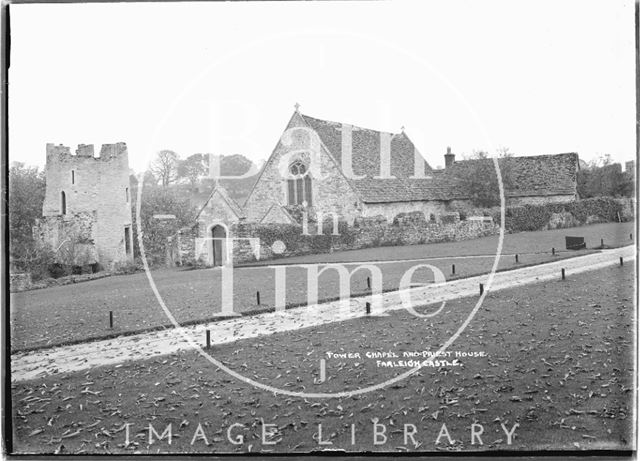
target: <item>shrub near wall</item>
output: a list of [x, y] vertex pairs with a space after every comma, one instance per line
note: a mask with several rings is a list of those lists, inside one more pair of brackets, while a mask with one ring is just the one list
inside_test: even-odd
[[[498, 233], [498, 228], [494, 223], [472, 222], [461, 222], [452, 217], [446, 222], [427, 222], [421, 211], [399, 215], [393, 224], [389, 224], [384, 217], [362, 218], [351, 228], [346, 222], [339, 222], [338, 235], [332, 235], [333, 225], [332, 221], [325, 221], [322, 235], [316, 232], [314, 226], [310, 222], [308, 235], [302, 234], [302, 226], [291, 224], [269, 224], [239, 223], [233, 226], [232, 233], [238, 237], [256, 237], [260, 239], [260, 256], [261, 260], [298, 255], [313, 254], [382, 246], [406, 245], [471, 239]], [[234, 263], [249, 262], [255, 260], [255, 254], [247, 241], [236, 241], [234, 245]], [[285, 251], [281, 253], [274, 253], [272, 246], [277, 241], [284, 243]]]
[[574, 202], [567, 204], [567, 211], [574, 215], [577, 220], [582, 223], [586, 223], [588, 216], [595, 216], [600, 218], [607, 222], [613, 222], [618, 221], [618, 216], [622, 214], [622, 204], [620, 200], [609, 197], [597, 197]]
[[[333, 222], [328, 220], [323, 223], [322, 233], [318, 233], [316, 223], [309, 223], [307, 234], [303, 234], [303, 226], [295, 224], [262, 224], [240, 223], [234, 226], [234, 233], [239, 237], [256, 237], [260, 239], [261, 251], [261, 258], [266, 259], [305, 254], [326, 253], [338, 248], [351, 246], [354, 241], [354, 231], [343, 221], [338, 222], [338, 235], [333, 235]], [[238, 245], [238, 249], [234, 252], [245, 260], [251, 251], [248, 243]], [[272, 246], [277, 241], [283, 242], [285, 250], [281, 253], [272, 252]]]
[[[628, 220], [629, 214], [623, 212], [623, 200], [607, 197], [597, 197], [563, 204], [553, 203], [541, 205], [528, 205], [517, 207], [508, 207], [505, 211], [505, 230], [512, 232], [543, 230], [551, 220], [553, 214], [569, 213], [577, 220], [580, 225], [595, 221], [606, 222], [617, 222], [620, 215], [620, 220]], [[493, 220], [500, 223], [500, 209], [493, 213]]]

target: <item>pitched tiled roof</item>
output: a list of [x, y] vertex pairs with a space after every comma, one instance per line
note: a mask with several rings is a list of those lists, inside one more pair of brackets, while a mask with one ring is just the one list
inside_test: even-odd
[[365, 203], [377, 203], [411, 201], [438, 200], [449, 200], [453, 199], [452, 193], [455, 192], [455, 188], [442, 181], [438, 181], [434, 178], [402, 178], [400, 179], [386, 179], [358, 180], [352, 182], [357, 192]]
[[[481, 169], [491, 175], [495, 171], [491, 159], [457, 161], [447, 169], [432, 171], [431, 178], [417, 179], [408, 178], [400, 179], [378, 179], [353, 181], [354, 186], [365, 203], [382, 203], [400, 201], [444, 200], [469, 199], [471, 195], [465, 178]], [[577, 189], [578, 153], [501, 158], [499, 164], [503, 178], [508, 178], [505, 182], [505, 197], [547, 196], [554, 195], [576, 195]]]
[[[512, 197], [562, 195], [577, 194], [577, 172], [579, 168], [578, 153], [566, 153], [564, 154], [514, 157], [500, 158], [499, 163], [502, 176], [506, 179], [505, 190], [505, 196]], [[463, 197], [468, 197], [469, 193], [465, 188], [465, 182], [460, 180], [482, 167], [484, 162], [484, 171], [495, 171], [491, 159], [457, 161], [448, 168], [435, 175], [436, 182], [446, 182], [452, 187], [451, 194]]]
[[[365, 174], [369, 177], [358, 181], [366, 181], [380, 174], [380, 131], [352, 126], [352, 168], [355, 175], [361, 175]], [[403, 178], [414, 175], [414, 164], [415, 146], [404, 132], [395, 134], [391, 133], [390, 170], [392, 176]], [[339, 164], [342, 160], [342, 123], [322, 120], [300, 114], [304, 120], [319, 136], [321, 140]], [[426, 173], [433, 169], [424, 161]]]
[[[471, 197], [463, 179], [482, 165], [478, 162], [492, 162], [492, 159], [458, 161], [445, 170], [432, 170], [425, 160], [425, 168], [426, 178], [411, 178], [414, 174], [414, 158], [415, 146], [405, 133], [391, 134], [391, 143], [390, 162], [392, 179], [375, 179], [380, 173], [380, 131], [352, 126], [352, 168], [355, 175], [366, 175], [365, 179], [350, 179], [351, 184], [365, 203], [380, 203], [404, 201], [442, 200], [465, 199]], [[504, 158], [499, 160], [503, 174], [509, 174], [510, 180], [506, 192], [507, 197], [530, 196], [563, 195], [576, 194], [576, 173], [578, 169], [578, 155], [574, 153], [564, 154]], [[342, 140], [342, 123], [322, 120], [300, 114], [306, 123], [317, 132], [322, 142], [339, 164], [341, 163]]]
[[233, 212], [240, 218], [244, 216], [242, 208], [234, 199], [230, 197], [230, 196], [225, 188], [218, 184], [213, 188], [213, 189], [207, 198], [202, 205], [196, 217], [196, 221], [200, 215], [216, 193], [217, 192], [222, 198]]
[[[279, 203], [274, 202], [269, 208], [262, 218], [261, 217], [260, 223], [269, 222], [269, 216], [280, 216], [280, 218], [284, 218], [284, 220], [288, 220], [289, 223], [294, 224], [298, 222], [294, 219], [284, 206]], [[280, 219], [273, 222], [284, 222]]]

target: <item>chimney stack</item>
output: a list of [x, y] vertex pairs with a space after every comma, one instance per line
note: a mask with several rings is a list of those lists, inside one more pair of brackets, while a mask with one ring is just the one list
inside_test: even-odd
[[454, 165], [455, 159], [455, 154], [451, 154], [451, 148], [447, 146], [447, 153], [444, 155], [445, 159], [445, 168], [449, 168]]

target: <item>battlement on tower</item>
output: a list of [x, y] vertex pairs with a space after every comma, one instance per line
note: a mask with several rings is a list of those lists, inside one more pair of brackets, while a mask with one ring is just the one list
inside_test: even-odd
[[107, 161], [125, 156], [128, 156], [128, 150], [125, 141], [112, 144], [104, 144], [102, 145], [98, 156], [95, 156], [94, 144], [79, 144], [77, 149], [72, 154], [70, 147], [59, 144], [47, 143], [46, 148], [46, 153], [47, 163], [61, 161], [77, 159], [92, 159], [98, 161]]

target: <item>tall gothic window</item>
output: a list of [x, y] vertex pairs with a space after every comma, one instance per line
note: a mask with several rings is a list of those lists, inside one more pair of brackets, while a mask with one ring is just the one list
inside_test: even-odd
[[305, 164], [298, 160], [290, 165], [289, 170], [290, 176], [287, 181], [288, 185], [288, 205], [300, 205], [306, 202], [307, 206], [312, 206], [312, 184], [310, 175]]

